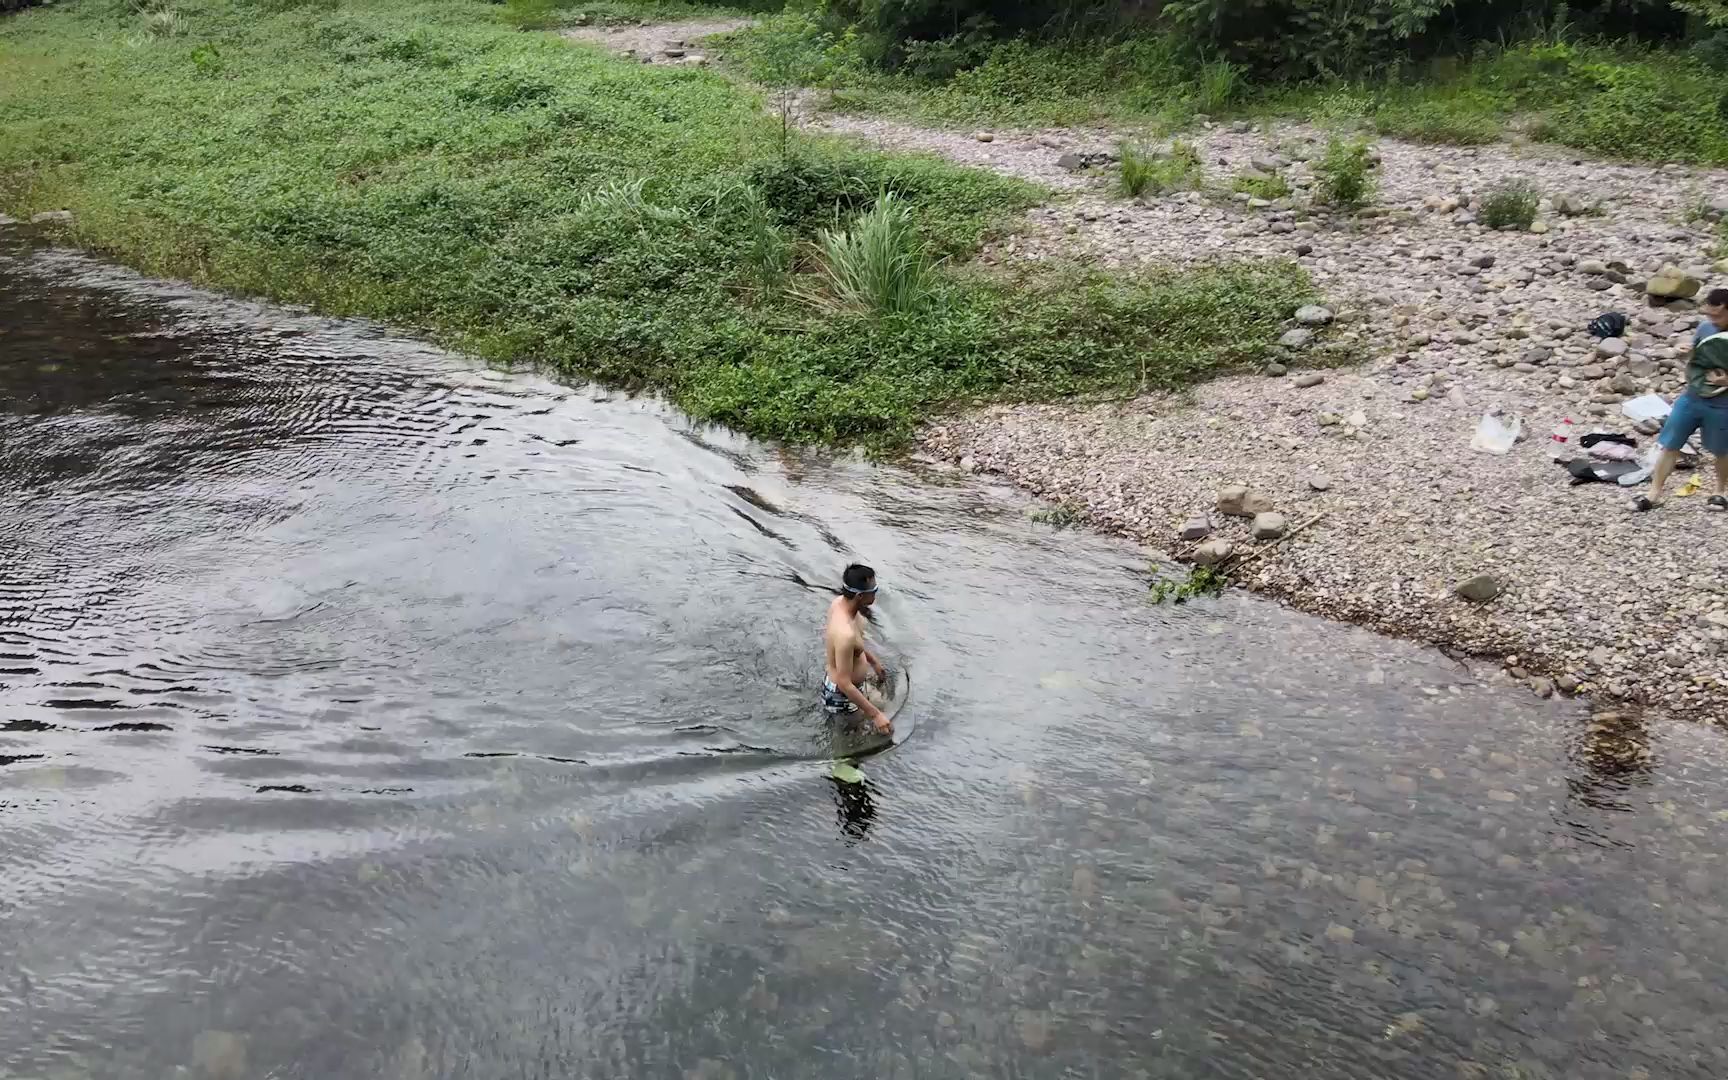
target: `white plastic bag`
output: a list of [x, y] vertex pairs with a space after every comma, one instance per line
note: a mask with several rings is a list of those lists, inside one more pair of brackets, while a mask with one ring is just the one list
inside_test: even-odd
[[1628, 400], [1622, 403], [1622, 414], [1636, 421], [1665, 419], [1669, 414], [1672, 406], [1658, 394], [1646, 394]]
[[1470, 444], [1473, 449], [1498, 455], [1505, 455], [1510, 451], [1522, 433], [1521, 420], [1515, 415], [1509, 423], [1489, 412], [1485, 412]]

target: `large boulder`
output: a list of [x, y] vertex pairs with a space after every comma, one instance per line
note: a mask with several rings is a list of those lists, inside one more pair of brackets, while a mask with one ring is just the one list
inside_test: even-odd
[[1651, 296], [1669, 299], [1683, 299], [1693, 297], [1703, 285], [1701, 281], [1670, 262], [1664, 265], [1645, 285], [1645, 291]]

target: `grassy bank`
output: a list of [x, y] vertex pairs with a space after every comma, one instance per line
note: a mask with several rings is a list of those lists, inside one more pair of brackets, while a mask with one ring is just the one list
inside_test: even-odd
[[[953, 402], [1178, 384], [1256, 357], [1307, 288], [1293, 267], [1227, 267], [1191, 275], [1116, 279], [1053, 272], [1014, 281], [966, 265], [985, 234], [1043, 196], [1027, 185], [918, 157], [887, 157], [800, 138], [782, 152], [779, 127], [754, 95], [711, 71], [635, 64], [509, 25], [505, 8], [461, 0], [192, 1], [138, 11], [121, 0], [80, 0], [0, 20], [0, 207], [16, 214], [65, 207], [75, 212], [74, 239], [149, 271], [418, 327], [494, 359], [543, 363], [612, 383], [660, 389], [697, 416], [787, 440], [896, 443], [926, 415]], [[887, 253], [883, 266], [910, 268], [913, 287], [884, 309], [849, 300], [813, 240], [870, 212], [890, 192], [914, 250]]]
[[[1371, 80], [1351, 82], [1255, 83], [1241, 66], [1197, 59], [1169, 35], [1086, 41], [999, 41], [968, 59], [969, 66], [937, 79], [904, 70], [892, 74], [846, 58], [843, 38], [821, 38], [834, 58], [818, 66], [819, 81], [831, 90], [835, 107], [847, 111], [894, 115], [932, 124], [963, 126], [1069, 126], [1111, 123], [1180, 129], [1198, 116], [1361, 121], [1386, 134], [1426, 141], [1484, 144], [1514, 127], [1531, 137], [1604, 155], [1642, 160], [1728, 164], [1728, 47], [1713, 39], [1691, 50], [1658, 50], [1625, 45], [1551, 39], [1477, 49], [1470, 58], [1442, 58]], [[767, 30], [736, 34], [731, 46], [746, 70], [759, 76], [772, 68]]]

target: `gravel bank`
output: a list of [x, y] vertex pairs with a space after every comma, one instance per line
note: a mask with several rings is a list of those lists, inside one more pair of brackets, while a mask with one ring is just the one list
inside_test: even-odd
[[[1722, 171], [1609, 165], [1538, 147], [1434, 148], [1382, 141], [1381, 195], [1368, 217], [1335, 220], [1298, 209], [1318, 133], [1298, 126], [1270, 132], [1214, 130], [1196, 140], [1215, 178], [1271, 163], [1298, 188], [1298, 199], [1254, 209], [1226, 197], [1181, 193], [1141, 203], [1116, 198], [1107, 181], [1058, 166], [1061, 153], [1107, 146], [1098, 132], [1038, 132], [990, 139], [847, 117], [827, 122], [897, 149], [920, 148], [1047, 183], [1071, 194], [1032, 213], [1025, 230], [994, 245], [986, 259], [1077, 259], [1107, 266], [1197, 261], [1227, 255], [1288, 256], [1307, 266], [1339, 317], [1287, 360], [1297, 375], [1350, 356], [1368, 358], [1353, 371], [1328, 371], [1323, 381], [1258, 375], [1219, 380], [1180, 398], [1149, 397], [1121, 405], [989, 408], [933, 424], [924, 437], [928, 451], [1005, 477], [1163, 551], [1188, 552], [1176, 533], [1197, 515], [1210, 515], [1220, 536], [1252, 550], [1248, 522], [1213, 512], [1220, 488], [1245, 483], [1270, 498], [1293, 526], [1323, 512], [1324, 519], [1254, 563], [1242, 583], [1306, 609], [1479, 654], [1499, 656], [1538, 693], [1594, 692], [1728, 723], [1728, 518], [1704, 512], [1704, 491], [1648, 516], [1627, 513], [1628, 491], [1611, 485], [1573, 486], [1555, 455], [1578, 456], [1577, 436], [1596, 430], [1636, 434], [1619, 403], [1641, 393], [1677, 394], [1696, 314], [1687, 300], [1652, 307], [1640, 283], [1667, 262], [1688, 268], [1710, 287], [1709, 227], [1685, 222], [1701, 198], [1728, 189]], [[1490, 232], [1474, 222], [1468, 200], [1493, 182], [1518, 175], [1601, 212], [1567, 217], [1544, 205], [1537, 232]], [[1471, 436], [1486, 409], [1521, 416], [1527, 438], [1502, 458], [1470, 449]], [[1609, 309], [1632, 317], [1620, 355], [1602, 356], [1584, 324]], [[1455, 597], [1453, 587], [1478, 573], [1495, 576], [1504, 590], [1485, 605]], [[1548, 436], [1566, 418], [1574, 434], [1565, 445]]]
[[[803, 101], [803, 125], [858, 138], [885, 149], [925, 151], [1047, 185], [1058, 197], [983, 252], [984, 261], [1063, 260], [1117, 268], [1245, 256], [1290, 257], [1308, 269], [1337, 315], [1285, 358], [1292, 375], [1223, 378], [1179, 397], [1155, 396], [1108, 406], [1025, 406], [982, 409], [931, 424], [923, 439], [929, 453], [1004, 477], [1163, 552], [1193, 553], [1177, 534], [1199, 515], [1240, 550], [1258, 552], [1249, 521], [1215, 512], [1221, 488], [1245, 484], [1270, 499], [1292, 527], [1321, 519], [1256, 559], [1237, 580], [1302, 609], [1497, 658], [1537, 693], [1596, 693], [1728, 724], [1728, 517], [1705, 513], [1703, 491], [1647, 516], [1627, 512], [1628, 490], [1600, 483], [1574, 487], [1555, 456], [1579, 456], [1578, 437], [1598, 429], [1651, 441], [1619, 413], [1622, 400], [1647, 392], [1676, 395], [1697, 314], [1686, 299], [1652, 307], [1642, 282], [1670, 263], [1712, 286], [1711, 227], [1692, 217], [1728, 189], [1728, 170], [1613, 164], [1518, 142], [1479, 148], [1428, 147], [1381, 139], [1378, 198], [1366, 213], [1346, 218], [1310, 212], [1304, 191], [1325, 135], [1305, 125], [1213, 127], [1194, 136], [1213, 189], [1129, 202], [1114, 194], [1109, 176], [1072, 168], [1074, 155], [1095, 159], [1116, 141], [1108, 130], [946, 132], [875, 118], [823, 113], [813, 94]], [[1476, 223], [1470, 200], [1493, 183], [1527, 177], [1546, 195], [1535, 231], [1493, 232]], [[1488, 409], [1520, 416], [1527, 437], [1503, 457], [1470, 449], [1471, 434]], [[645, 51], [731, 27], [678, 24], [588, 38]], [[1219, 190], [1251, 167], [1287, 178], [1294, 198], [1250, 204]], [[1584, 324], [1611, 309], [1633, 319], [1623, 344], [1600, 351]], [[1455, 586], [1479, 574], [1493, 577], [1499, 595], [1479, 603], [1455, 596]], [[1565, 420], [1573, 421], [1566, 444], [1548, 437]]]

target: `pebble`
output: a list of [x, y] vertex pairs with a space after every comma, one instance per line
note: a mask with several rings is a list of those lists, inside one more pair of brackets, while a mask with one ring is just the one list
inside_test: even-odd
[[1287, 331], [1280, 337], [1279, 344], [1287, 349], [1300, 349], [1308, 347], [1313, 341], [1315, 336], [1313, 330], [1299, 327]]
[[1308, 388], [1321, 385], [1325, 380], [1325, 376], [1317, 372], [1307, 372], [1294, 377], [1292, 381], [1294, 386], [1301, 388]]

